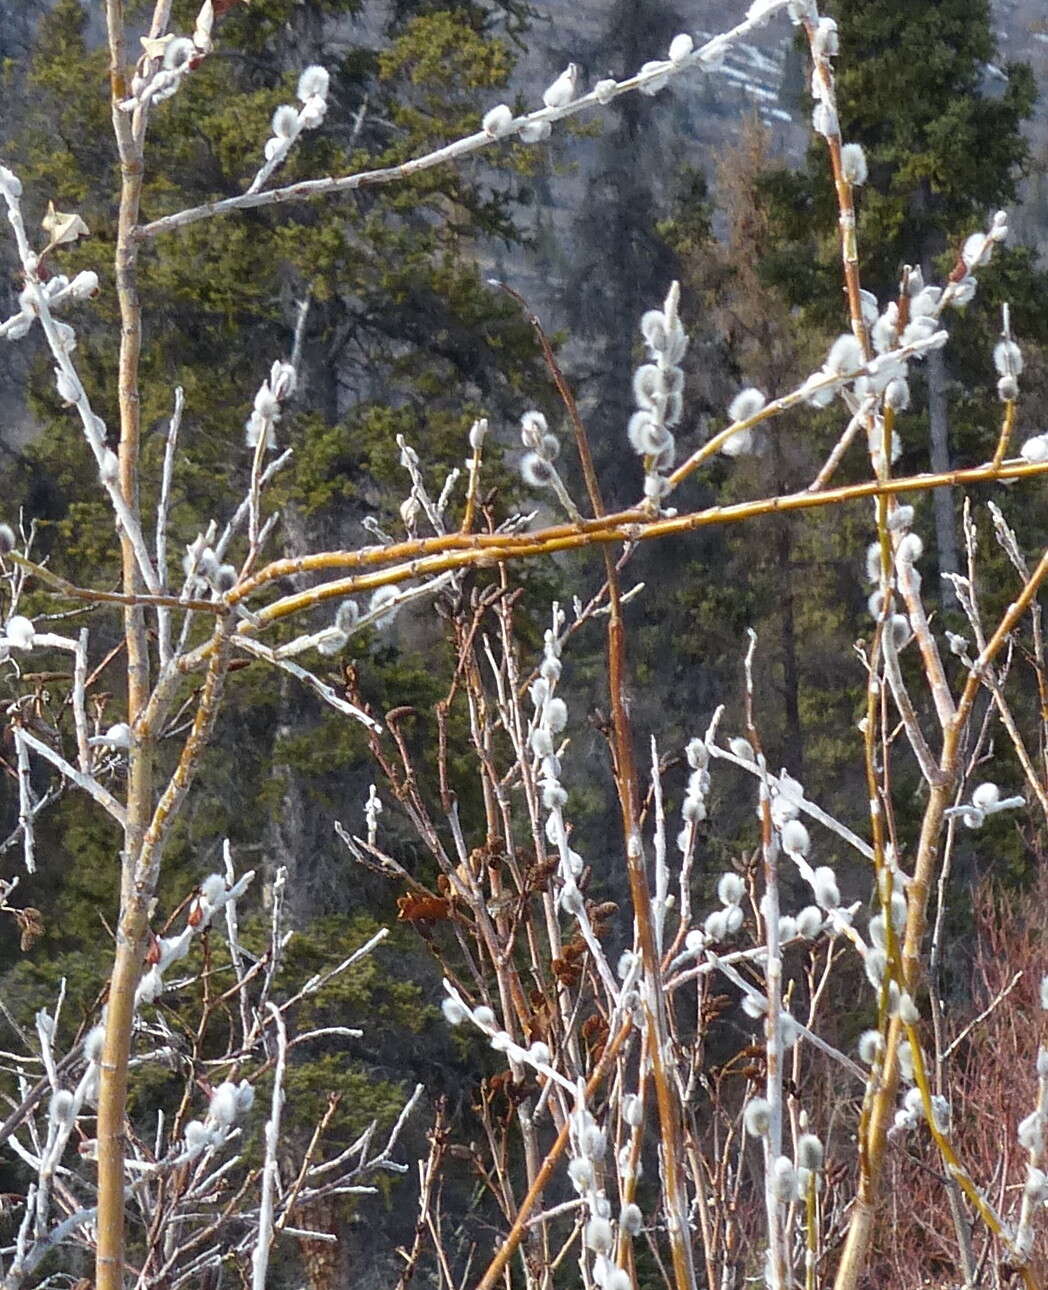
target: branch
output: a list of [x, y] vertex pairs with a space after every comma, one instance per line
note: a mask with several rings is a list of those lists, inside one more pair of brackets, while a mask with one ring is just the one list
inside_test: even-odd
[[93, 798], [97, 802], [123, 827], [126, 822], [125, 809], [118, 800], [93, 777], [76, 769], [57, 752], [49, 747], [22, 727], [16, 725], [14, 732], [16, 743], [23, 743], [46, 760], [52, 763], [63, 775]]

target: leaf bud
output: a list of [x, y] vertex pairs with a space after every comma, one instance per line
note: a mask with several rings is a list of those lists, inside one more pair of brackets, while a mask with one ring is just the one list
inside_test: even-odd
[[669, 82], [669, 76], [666, 71], [664, 61], [654, 60], [643, 64], [639, 71], [638, 76], [646, 78], [639, 86], [640, 92], [648, 96], [653, 96], [659, 93]]
[[527, 121], [520, 127], [518, 134], [522, 143], [536, 143], [544, 141], [550, 137], [552, 130], [551, 123], [547, 120], [540, 120], [536, 121]]
[[458, 1026], [464, 1021], [467, 1015], [467, 1010], [459, 1000], [451, 997], [446, 997], [441, 1004], [442, 1011], [446, 1021], [453, 1026]]
[[792, 1162], [787, 1156], [780, 1156], [774, 1162], [772, 1169], [772, 1188], [777, 1199], [783, 1203], [787, 1203], [796, 1198], [797, 1190], [797, 1176]]
[[998, 342], [994, 349], [993, 358], [995, 367], [999, 375], [1003, 376], [1007, 375], [1016, 376], [1021, 375], [1023, 368], [1022, 354], [1018, 345], [1012, 340], [1005, 339]]
[[585, 1234], [586, 1245], [594, 1252], [600, 1254], [606, 1254], [610, 1251], [612, 1243], [612, 1228], [607, 1219], [595, 1214], [586, 1225]]
[[799, 1138], [797, 1145], [797, 1160], [799, 1165], [807, 1170], [816, 1171], [822, 1167], [824, 1151], [822, 1143], [816, 1135], [807, 1132]]
[[273, 115], [271, 123], [272, 134], [278, 139], [288, 141], [292, 140], [298, 132], [299, 126], [299, 111], [292, 106], [286, 104], [277, 107]]
[[312, 65], [305, 68], [300, 76], [296, 93], [300, 101], [304, 103], [315, 96], [325, 100], [329, 89], [330, 78], [326, 69], [317, 65]]
[[5, 626], [5, 634], [8, 645], [13, 648], [24, 650], [32, 649], [35, 639], [35, 630], [32, 622], [27, 618], [21, 615], [13, 615], [7, 622]]
[[196, 57], [198, 51], [190, 38], [177, 37], [168, 42], [165, 48], [163, 58], [163, 66], [165, 70], [178, 72], [185, 69], [190, 61]]
[[694, 40], [688, 33], [681, 33], [674, 38], [669, 47], [668, 56], [671, 62], [678, 64], [687, 60], [694, 50]]
[[73, 1095], [69, 1090], [57, 1089], [51, 1098], [49, 1110], [51, 1119], [54, 1123], [66, 1126], [72, 1124], [75, 1114], [75, 1100]]
[[482, 121], [482, 128], [485, 134], [494, 139], [503, 137], [512, 131], [514, 117], [511, 109], [505, 104], [498, 104], [485, 114]]
[[574, 99], [577, 87], [580, 67], [574, 63], [569, 63], [567, 67], [555, 81], [544, 91], [542, 96], [545, 107], [553, 109], [564, 107]]
[[555, 733], [559, 733], [565, 728], [567, 721], [567, 707], [563, 699], [553, 697], [548, 700], [545, 709], [545, 718], [550, 729]]
[[898, 1055], [899, 1067], [902, 1078], [909, 1082], [913, 1082], [915, 1073], [913, 1051], [908, 1039], [899, 1044]]
[[592, 1187], [594, 1179], [593, 1167], [590, 1161], [581, 1157], [575, 1157], [569, 1162], [568, 1169], [569, 1176], [577, 1192], [583, 1194]]
[[732, 422], [747, 421], [759, 413], [766, 405], [766, 398], [762, 392], [753, 387], [747, 387], [738, 393], [729, 405], [728, 415]]
[[859, 186], [864, 185], [868, 177], [868, 167], [864, 151], [860, 144], [850, 143], [844, 145], [841, 149], [841, 169], [844, 179], [853, 186]]
[[718, 910], [708, 915], [705, 921], [703, 930], [708, 941], [715, 942], [724, 940], [727, 934], [727, 924], [726, 911]]
[[746, 1130], [751, 1136], [756, 1138], [764, 1136], [769, 1132], [771, 1120], [771, 1110], [770, 1105], [765, 1098], [755, 1097], [747, 1103], [744, 1113], [744, 1125]]
[[894, 378], [886, 387], [884, 397], [886, 406], [895, 411], [905, 411], [910, 405], [910, 391], [908, 383], [904, 378]]
[[235, 587], [238, 579], [236, 568], [231, 564], [220, 564], [216, 570], [213, 579], [215, 590], [220, 594], [226, 594]]
[[1025, 441], [1020, 450], [1020, 455], [1027, 463], [1036, 464], [1048, 461], [1048, 433], [1042, 433]]
[[863, 357], [860, 344], [852, 333], [848, 332], [838, 336], [831, 347], [824, 365], [825, 372], [840, 376], [854, 371], [863, 366]]
[[839, 53], [839, 39], [837, 23], [831, 18], [823, 17], [818, 20], [815, 32], [814, 41], [814, 49], [817, 56], [834, 57]]
[[1041, 1153], [1044, 1148], [1044, 1125], [1043, 1116], [1035, 1110], [1018, 1124], [1017, 1134], [1018, 1140], [1021, 1146], [1032, 1153]]
[[209, 1108], [208, 1116], [219, 1124], [227, 1127], [232, 1125], [238, 1116], [239, 1110], [238, 1090], [236, 1085], [229, 1081], [225, 1081], [213, 1091]]
[[801, 821], [795, 819], [786, 821], [781, 831], [782, 846], [788, 852], [795, 852], [803, 856], [807, 855], [810, 848], [810, 837], [807, 829]]
[[990, 810], [997, 805], [1000, 800], [1000, 791], [997, 785], [991, 782], [986, 782], [977, 786], [973, 792], [971, 798], [972, 804], [984, 812]]
[[553, 468], [547, 461], [536, 452], [529, 452], [522, 457], [519, 464], [521, 475], [525, 483], [531, 487], [547, 487], [552, 483], [554, 476]]
[[634, 1236], [640, 1232], [643, 1221], [642, 1213], [638, 1205], [633, 1202], [629, 1202], [622, 1207], [620, 1218], [620, 1225], [623, 1231], [629, 1235]]
[[211, 1133], [200, 1120], [190, 1120], [184, 1127], [184, 1139], [188, 1153], [194, 1155], [199, 1154], [208, 1144], [211, 1139]]

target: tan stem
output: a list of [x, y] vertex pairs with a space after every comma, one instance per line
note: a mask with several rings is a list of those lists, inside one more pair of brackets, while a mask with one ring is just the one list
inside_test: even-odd
[[[135, 992], [141, 969], [151, 893], [136, 887], [134, 874], [152, 808], [152, 739], [134, 728], [149, 699], [149, 660], [144, 607], [132, 603], [125, 606], [124, 619], [128, 674], [128, 720], [135, 732], [129, 755], [129, 778], [115, 959], [110, 984], [100, 1076], [98, 1116], [98, 1241], [96, 1255], [96, 1290], [121, 1290], [124, 1280], [124, 1131], [128, 1070]], [[121, 163], [121, 189], [114, 270], [122, 324], [119, 364], [120, 443], [118, 456], [120, 489], [133, 520], [139, 521], [138, 474], [140, 416], [138, 371], [141, 342], [141, 314], [136, 285], [137, 246], [133, 237], [138, 215], [143, 173], [142, 151], [133, 134], [130, 117], [116, 106], [126, 96], [128, 75], [122, 0], [106, 0], [113, 126]], [[141, 589], [138, 567], [130, 534], [120, 529], [124, 596], [135, 597]]]
[[[951, 800], [961, 771], [964, 736], [973, 705], [981, 683], [979, 672], [991, 665], [1048, 576], [1048, 554], [1047, 550], [1021, 593], [1003, 617], [969, 677], [953, 717], [945, 731], [940, 764], [941, 782], [932, 785], [922, 824], [913, 876], [908, 893], [908, 913], [901, 951], [903, 986], [914, 996], [921, 976], [921, 947], [926, 925], [926, 908], [937, 865], [944, 813]], [[898, 1017], [891, 1023], [881, 1078], [871, 1096], [866, 1125], [859, 1144], [862, 1166], [856, 1198], [835, 1281], [835, 1290], [856, 1290], [862, 1279], [873, 1230], [875, 1207], [888, 1130], [892, 1120], [899, 1075], [897, 1056], [901, 1027]], [[1032, 1276], [1029, 1268], [1023, 1267], [1024, 1280]]]
[[[329, 569], [365, 569], [404, 561], [403, 571], [395, 579], [378, 573], [372, 582], [360, 586], [375, 586], [458, 567], [471, 566], [583, 547], [598, 542], [646, 541], [681, 534], [703, 528], [742, 522], [760, 515], [809, 510], [874, 497], [924, 491], [946, 486], [956, 487], [1007, 479], [1034, 478], [1048, 474], [1048, 463], [1013, 462], [996, 468], [989, 465], [943, 473], [895, 477], [885, 481], [871, 480], [814, 493], [804, 491], [748, 501], [675, 516], [654, 517], [641, 511], [616, 512], [576, 524], [561, 524], [519, 534], [454, 534], [350, 551], [331, 551], [272, 562], [237, 586], [227, 599], [235, 604], [274, 580], [305, 572]], [[337, 590], [335, 584], [327, 584], [296, 597], [288, 597], [265, 608], [258, 616], [265, 621], [285, 616], [329, 597], [351, 594], [356, 585]], [[446, 555], [444, 563], [435, 559]]]

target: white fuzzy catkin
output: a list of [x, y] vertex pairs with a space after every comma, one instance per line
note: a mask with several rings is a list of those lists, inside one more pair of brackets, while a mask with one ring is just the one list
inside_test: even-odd
[[671, 62], [675, 64], [679, 64], [687, 60], [694, 50], [694, 40], [688, 33], [681, 33], [674, 38], [669, 48], [668, 55]]
[[772, 1168], [772, 1189], [777, 1199], [783, 1203], [788, 1203], [796, 1197], [797, 1191], [797, 1175], [793, 1164], [788, 1157], [780, 1156], [774, 1162]]
[[293, 107], [285, 104], [277, 107], [272, 117], [271, 126], [274, 138], [291, 141], [299, 131], [299, 111]]
[[1000, 791], [998, 786], [991, 782], [984, 782], [976, 787], [973, 791], [971, 796], [972, 804], [984, 811], [989, 811], [1000, 802]]
[[7, 622], [4, 630], [7, 642], [10, 647], [22, 650], [31, 650], [35, 640], [35, 630], [32, 622], [23, 615], [13, 615]]
[[730, 403], [728, 410], [728, 416], [732, 422], [748, 421], [764, 409], [767, 401], [765, 395], [759, 390], [754, 387], [747, 387], [739, 392]]
[[235, 1121], [239, 1112], [238, 1090], [236, 1085], [231, 1082], [227, 1081], [219, 1085], [213, 1092], [209, 1108], [208, 1116], [222, 1126], [231, 1126]]
[[834, 19], [827, 17], [822, 17], [818, 20], [814, 40], [814, 51], [817, 56], [834, 57], [839, 53], [839, 36], [837, 24]]
[[466, 1009], [460, 1001], [451, 997], [446, 997], [441, 1004], [443, 1014], [449, 1025], [456, 1026], [462, 1023], [468, 1014]]
[[755, 1097], [747, 1103], [744, 1113], [744, 1125], [747, 1132], [754, 1137], [761, 1137], [767, 1134], [770, 1128], [771, 1118], [771, 1107], [765, 1098]]
[[840, 904], [840, 897], [834, 873], [828, 866], [820, 866], [814, 870], [812, 883], [813, 893], [817, 902], [823, 909], [830, 910], [838, 908]]
[[843, 176], [848, 183], [854, 186], [864, 185], [868, 177], [868, 167], [864, 151], [860, 144], [848, 143], [841, 148], [841, 169]]
[[607, 1254], [611, 1248], [612, 1242], [612, 1227], [605, 1217], [594, 1215], [586, 1225], [585, 1234], [586, 1245], [594, 1252], [600, 1254]]
[[671, 427], [677, 426], [683, 412], [684, 374], [680, 364], [687, 347], [687, 337], [679, 318], [680, 283], [672, 282], [662, 309], [648, 311], [642, 316], [640, 326], [651, 361], [641, 364], [634, 373], [633, 390], [637, 409], [628, 423], [627, 436], [632, 447], [645, 461], [644, 493], [650, 502], [658, 503], [670, 488], [665, 474], [673, 467], [676, 449]]
[[798, 820], [794, 819], [786, 821], [781, 831], [782, 847], [788, 852], [795, 852], [806, 857], [810, 848], [810, 837], [807, 829], [803, 823]]
[[637, 1235], [641, 1230], [643, 1221], [642, 1212], [637, 1204], [630, 1202], [623, 1206], [620, 1216], [620, 1225], [623, 1231], [632, 1236]]
[[554, 109], [566, 106], [575, 98], [579, 73], [579, 66], [574, 63], [569, 63], [568, 67], [560, 75], [544, 92], [542, 96], [546, 108]]
[[512, 131], [514, 117], [510, 108], [505, 104], [499, 104], [488, 111], [484, 116], [482, 122], [482, 127], [485, 133], [495, 139], [504, 137]]
[[1032, 436], [1025, 441], [1020, 449], [1020, 456], [1029, 463], [1036, 464], [1048, 461], [1048, 433]]
[[330, 80], [327, 70], [319, 65], [311, 65], [304, 69], [299, 78], [296, 94], [300, 101], [304, 103], [310, 99], [316, 97], [323, 99], [327, 97]]
[[536, 143], [541, 142], [549, 138], [552, 132], [551, 123], [547, 120], [525, 122], [519, 129], [518, 136], [523, 143]]
[[839, 335], [831, 347], [824, 365], [824, 371], [829, 374], [844, 375], [856, 370], [864, 365], [861, 347], [855, 336], [851, 332]]
[[824, 1151], [822, 1142], [815, 1134], [805, 1133], [798, 1139], [797, 1148], [797, 1164], [803, 1168], [812, 1171], [816, 1171], [822, 1167]]

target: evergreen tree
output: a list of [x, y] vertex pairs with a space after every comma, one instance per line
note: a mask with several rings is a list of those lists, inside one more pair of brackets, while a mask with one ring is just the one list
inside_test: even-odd
[[[1028, 158], [1022, 127], [1032, 110], [1036, 92], [1030, 67], [1017, 62], [998, 68], [989, 0], [933, 0], [916, 6], [905, 0], [835, 0], [826, 7], [841, 25], [837, 88], [842, 137], [865, 148], [870, 175], [858, 199], [858, 231], [864, 283], [882, 302], [895, 296], [903, 264], [919, 267], [927, 280], [939, 280], [954, 267], [964, 237], [983, 226], [992, 210], [1015, 201]], [[1018, 334], [1027, 339], [1044, 340], [1043, 281], [1021, 248], [1004, 253], [980, 286], [981, 300], [974, 312], [977, 322], [960, 325], [970, 343], [928, 355], [921, 415], [927, 424], [931, 469], [945, 471], [960, 459], [983, 458], [992, 441], [985, 416], [975, 437], [966, 398], [976, 389], [988, 396], [993, 384], [988, 358], [991, 336], [1000, 326], [999, 303], [1011, 299]], [[813, 142], [803, 171], [777, 171], [765, 183], [777, 210], [775, 243], [764, 257], [764, 273], [809, 320], [831, 333], [841, 328], [840, 259], [834, 238], [812, 231], [832, 228], [835, 197], [822, 139]], [[950, 489], [934, 493], [935, 538], [941, 573], [959, 569], [954, 504]]]
[[[462, 459], [472, 418], [514, 419], [538, 372], [532, 332], [514, 304], [487, 286], [473, 259], [476, 243], [513, 242], [520, 148], [501, 174], [443, 167], [402, 185], [321, 204], [275, 207], [181, 231], [143, 249], [141, 285], [147, 332], [142, 364], [143, 462], [146, 481], [158, 481], [174, 385], [187, 396], [171, 514], [187, 543], [213, 518], [224, 524], [251, 468], [243, 420], [271, 360], [291, 354], [300, 299], [310, 301], [301, 338], [300, 399], [281, 424], [282, 446], [294, 447], [294, 464], [274, 486], [286, 548], [360, 545], [362, 519], [401, 524], [398, 507], [406, 489], [394, 436], [424, 445], [434, 493]], [[351, 44], [358, 0], [260, 0], [231, 9], [222, 20], [222, 56], [206, 60], [153, 118], [144, 218], [242, 191], [259, 165], [273, 109], [293, 98], [299, 68], [316, 61], [332, 72], [331, 110], [324, 128], [301, 137], [276, 178], [280, 182], [398, 162], [471, 130], [513, 66], [512, 44], [495, 29], [520, 25], [523, 5], [401, 3], [390, 17], [382, 53]], [[169, 847], [162, 899], [181, 899], [215, 860], [219, 838], [263, 848], [254, 865], [269, 882], [279, 864], [289, 869], [289, 910], [300, 936], [298, 959], [320, 969], [359, 941], [367, 912], [389, 915], [389, 884], [346, 877], [347, 859], [331, 822], [358, 814], [372, 776], [364, 733], [291, 686], [248, 666], [231, 677], [224, 721], [207, 756], [207, 769]], [[82, 214], [94, 241], [63, 254], [63, 273], [89, 265], [103, 276], [102, 290], [78, 321], [80, 370], [100, 411], [113, 427], [115, 296], [97, 240], [108, 236], [116, 167], [102, 50], [90, 38], [89, 7], [76, 0], [58, 0], [36, 28], [23, 83], [33, 107], [8, 154], [36, 200]], [[41, 823], [41, 865], [24, 894], [42, 912], [43, 936], [17, 967], [10, 940], [0, 961], [7, 1004], [29, 1023], [43, 984], [66, 976], [79, 1021], [104, 981], [110, 948], [98, 934], [98, 910], [115, 906], [118, 840], [106, 820], [86, 819], [70, 799]], [[38, 550], [60, 550], [63, 572], [92, 586], [112, 582], [111, 518], [97, 499], [93, 463], [54, 395], [49, 365], [37, 350], [28, 443], [8, 442], [0, 482], [13, 515], [20, 504], [39, 521]], [[286, 1129], [291, 1139], [331, 1090], [345, 1095], [330, 1134], [347, 1142], [375, 1115], [386, 1124], [405, 1087], [423, 1078], [432, 1091], [455, 1082], [432, 1068], [449, 1059], [420, 1054], [410, 1036], [428, 1017], [391, 962], [380, 969], [393, 990], [392, 1004], [371, 973], [347, 983], [356, 998], [318, 1000], [319, 1015], [342, 1004], [387, 1013], [392, 1025], [376, 1047], [318, 1041], [298, 1054], [289, 1078], [297, 1093]], [[428, 710], [442, 694], [440, 628], [408, 625], [382, 636], [372, 632], [353, 640], [357, 683], [376, 711], [411, 703]], [[96, 701], [119, 706], [120, 666], [111, 663], [94, 681]], [[15, 827], [17, 799], [4, 779], [3, 824]], [[184, 28], [199, 5], [175, 3], [175, 30]], [[395, 963], [425, 980], [426, 964], [408, 962], [401, 949]], [[344, 685], [338, 659], [313, 663]], [[293, 64], [270, 51], [292, 48]], [[376, 1242], [361, 1232], [361, 1255]]]

